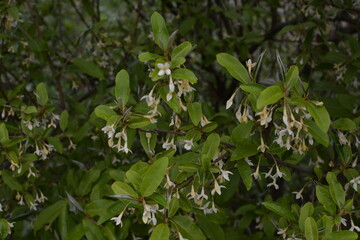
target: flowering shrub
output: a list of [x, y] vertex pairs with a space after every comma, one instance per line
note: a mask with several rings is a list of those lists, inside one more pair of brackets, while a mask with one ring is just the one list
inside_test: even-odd
[[[30, 102], [21, 94], [26, 86], [22, 85], [4, 92], [0, 101], [1, 119], [0, 123], [1, 163], [0, 238], [5, 239], [14, 235], [18, 237], [35, 235], [35, 239], [149, 239], [154, 240], [171, 239], [190, 240], [213, 239], [357, 239], [360, 230], [358, 216], [360, 175], [357, 164], [359, 145], [359, 117], [335, 116], [332, 121], [324, 103], [311, 93], [309, 84], [302, 79], [298, 65], [285, 66], [278, 52], [276, 56], [279, 71], [278, 80], [271, 85], [264, 83], [261, 74], [265, 52], [260, 53], [257, 59], [249, 59], [244, 65], [230, 53], [216, 53], [217, 64], [235, 85], [231, 97], [223, 105], [221, 112], [217, 112], [204, 100], [206, 93], [197, 89], [198, 76], [188, 57], [197, 49], [190, 41], [178, 42], [176, 32], [169, 34], [164, 18], [156, 12], [150, 17], [155, 48], [143, 49], [138, 58], [143, 64], [144, 87], [134, 85], [133, 77], [125, 68], [118, 72], [109, 91], [100, 83], [99, 87], [111, 94], [87, 114], [80, 113], [88, 111], [73, 99], [66, 99], [59, 93], [60, 109], [55, 103], [48, 84], [41, 82], [34, 89], [35, 101]], [[74, 58], [74, 65], [93, 78], [105, 78], [98, 65], [80, 58]], [[65, 104], [72, 105], [78, 115], [67, 112]], [[70, 84], [78, 88], [76, 81]]]

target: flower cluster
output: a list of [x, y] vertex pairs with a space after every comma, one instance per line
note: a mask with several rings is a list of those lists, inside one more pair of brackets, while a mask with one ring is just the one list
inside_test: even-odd
[[[109, 147], [113, 148], [117, 148], [118, 152], [123, 152], [127, 154], [127, 153], [132, 152], [128, 147], [128, 140], [126, 132], [126, 130], [124, 127], [119, 133], [118, 131], [115, 135], [115, 130], [116, 128], [114, 124], [112, 125], [106, 126], [101, 129], [108, 137], [108, 143]], [[118, 140], [116, 144], [114, 144], [114, 137]]]
[[311, 146], [313, 143], [313, 137], [308, 131], [307, 126], [304, 122], [304, 119], [310, 118], [310, 114], [307, 111], [305, 106], [301, 106], [294, 108], [294, 113], [298, 114], [298, 121], [295, 117], [289, 106], [286, 104], [284, 105], [282, 121], [284, 125], [279, 126], [274, 122], [275, 130], [275, 135], [278, 137], [274, 140], [280, 147], [284, 147], [288, 150], [292, 149], [295, 153], [304, 154], [308, 148], [306, 142], [308, 142]]

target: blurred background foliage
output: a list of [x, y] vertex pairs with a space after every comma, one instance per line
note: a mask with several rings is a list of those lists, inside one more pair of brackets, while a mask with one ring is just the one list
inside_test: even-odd
[[[323, 101], [332, 118], [343, 117], [355, 119], [359, 116], [360, 22], [360, 2], [348, 0], [279, 1], [273, 0], [246, 1], [236, 0], [229, 1], [215, 0], [126, 0], [122, 1], [78, 0], [58, 0], [14, 1], [0, 1], [0, 83], [1, 105], [7, 104], [16, 107], [22, 102], [32, 105], [37, 101], [33, 93], [38, 83], [44, 82], [58, 114], [66, 109], [71, 117], [66, 137], [72, 138], [77, 147], [75, 151], [58, 151], [51, 161], [36, 163], [42, 175], [41, 179], [31, 179], [27, 184], [36, 184], [50, 200], [68, 196], [67, 192], [77, 197], [78, 202], [86, 201], [85, 195], [96, 200], [99, 189], [90, 185], [98, 180], [101, 170], [107, 174], [109, 179], [116, 173], [105, 170], [111, 167], [114, 155], [104, 152], [107, 144], [100, 131], [102, 125], [92, 112], [96, 106], [113, 101], [113, 97], [107, 90], [113, 88], [115, 75], [121, 69], [127, 69], [131, 77], [132, 103], [148, 92], [151, 85], [146, 66], [137, 59], [138, 54], [145, 51], [161, 53], [152, 42], [150, 15], [157, 10], [166, 20], [169, 29], [177, 30], [175, 42], [179, 43], [188, 40], [197, 46], [188, 57], [188, 67], [192, 69], [199, 79], [195, 86], [204, 105], [203, 112], [220, 124], [227, 124], [229, 135], [235, 124], [230, 111], [225, 111], [225, 104], [238, 84], [214, 61], [218, 52], [226, 52], [238, 57], [243, 63], [250, 58], [255, 61], [262, 52], [266, 50], [260, 74], [265, 84], [272, 85], [281, 78], [275, 52], [278, 51], [285, 66], [296, 64], [300, 69], [300, 76], [309, 86], [309, 95], [316, 95], [317, 100]], [[11, 219], [17, 223], [12, 239], [53, 239], [54, 235], [48, 231], [40, 231], [38, 237], [34, 237], [29, 225], [37, 214], [15, 204], [6, 207], [13, 210]], [[258, 215], [251, 213], [241, 219], [239, 225], [244, 227], [232, 234], [250, 234], [255, 226], [245, 229]], [[231, 199], [239, 184], [241, 178], [237, 174], [221, 200], [226, 204], [231, 204]], [[70, 226], [81, 219], [81, 215], [76, 215], [65, 225]], [[129, 158], [138, 158], [145, 153], [140, 149]], [[1, 192], [0, 197], [4, 199], [9, 198], [10, 192]], [[255, 197], [244, 192], [244, 202]], [[9, 168], [8, 162], [2, 160], [1, 169]], [[46, 178], [62, 184], [50, 185]], [[276, 229], [267, 227], [269, 237]], [[233, 217], [246, 213], [246, 209], [237, 212]], [[65, 212], [61, 219], [68, 219]], [[124, 223], [129, 228], [130, 220]], [[268, 218], [266, 225], [272, 225]], [[94, 166], [99, 159], [104, 160]], [[110, 191], [104, 187], [103, 192]], [[273, 192], [274, 197], [279, 193]]]

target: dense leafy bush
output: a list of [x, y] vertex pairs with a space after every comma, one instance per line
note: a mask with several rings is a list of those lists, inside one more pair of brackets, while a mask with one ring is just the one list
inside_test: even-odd
[[357, 239], [359, 230], [359, 194], [360, 176], [357, 161], [359, 154], [359, 68], [360, 64], [359, 23], [356, 18], [360, 15], [359, 4], [351, 1], [319, 1], [286, 3], [269, 1], [241, 5], [236, 1], [125, 1], [121, 3], [109, 1], [43, 1], [35, 4], [28, 1], [0, 3], [2, 13], [1, 32], [0, 144], [1, 150], [0, 234], [1, 239], [190, 239]]

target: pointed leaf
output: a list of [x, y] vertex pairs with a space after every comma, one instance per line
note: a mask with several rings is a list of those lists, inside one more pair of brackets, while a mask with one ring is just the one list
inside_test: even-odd
[[166, 24], [164, 19], [158, 12], [154, 12], [151, 17], [152, 28], [154, 36], [155, 43], [163, 50], [166, 50], [168, 47], [169, 36], [168, 31], [166, 27]]
[[216, 133], [211, 133], [206, 140], [203, 146], [202, 151], [201, 159], [202, 161], [202, 166], [206, 169], [208, 169], [210, 167], [211, 161], [214, 157], [218, 150], [218, 148], [220, 144], [220, 136]]
[[140, 188], [141, 195], [144, 197], [150, 196], [158, 187], [162, 181], [164, 177], [166, 169], [168, 166], [168, 157], [164, 157], [159, 159], [153, 163], [145, 174], [142, 182]]
[[198, 79], [197, 78], [193, 72], [187, 69], [180, 68], [182, 69], [177, 69], [172, 73], [172, 77], [175, 79], [181, 80], [184, 79], [190, 81], [192, 83], [196, 83]]
[[132, 187], [125, 183], [120, 181], [117, 181], [113, 183], [111, 187], [115, 194], [118, 195], [127, 195], [132, 197], [135, 198], [138, 196], [134, 189]]
[[315, 220], [311, 217], [307, 217], [305, 221], [305, 236], [307, 240], [318, 240], [318, 231], [317, 226]]
[[284, 94], [282, 90], [279, 86], [275, 85], [273, 86], [268, 87], [262, 91], [257, 101], [257, 109], [261, 110], [267, 105], [276, 103], [279, 100], [284, 97]]
[[102, 71], [101, 70], [94, 62], [85, 60], [86, 59], [80, 58], [77, 58], [73, 59], [74, 64], [84, 73], [94, 77], [96, 78], [103, 79], [105, 78]]
[[295, 217], [293, 213], [288, 209], [284, 207], [278, 203], [274, 202], [263, 202], [262, 204], [268, 209], [273, 212], [279, 215], [288, 219], [289, 220], [295, 221]]
[[188, 112], [190, 116], [190, 118], [194, 125], [197, 126], [199, 123], [201, 119], [202, 114], [202, 110], [201, 105], [199, 102], [195, 102], [193, 103], [189, 103], [187, 104]]
[[40, 213], [35, 220], [34, 225], [34, 231], [36, 232], [46, 224], [53, 222], [60, 214], [66, 206], [67, 204], [65, 200], [59, 200], [57, 202], [41, 211]]
[[167, 224], [158, 224], [153, 231], [150, 237], [150, 240], [168, 240], [170, 236], [170, 230]]
[[330, 118], [329, 114], [324, 106], [317, 106], [310, 102], [305, 102], [307, 109], [313, 118], [314, 118], [315, 122], [323, 132], [327, 132], [330, 125]]
[[122, 104], [124, 107], [127, 103], [129, 99], [130, 93], [130, 84], [129, 75], [126, 70], [124, 70], [124, 69], [117, 73], [115, 80], [115, 95], [116, 99], [119, 99], [120, 98], [122, 102]]
[[240, 61], [231, 55], [226, 53], [220, 53], [216, 55], [216, 57], [218, 62], [221, 66], [225, 67], [230, 74], [232, 76], [236, 79], [243, 83], [247, 83], [251, 81], [250, 80], [248, 72], [244, 66], [242, 65]]
[[37, 102], [38, 100], [39, 104], [44, 105], [47, 103], [48, 99], [48, 95], [46, 87], [44, 83], [42, 82], [43, 83], [39, 83], [36, 88]]

